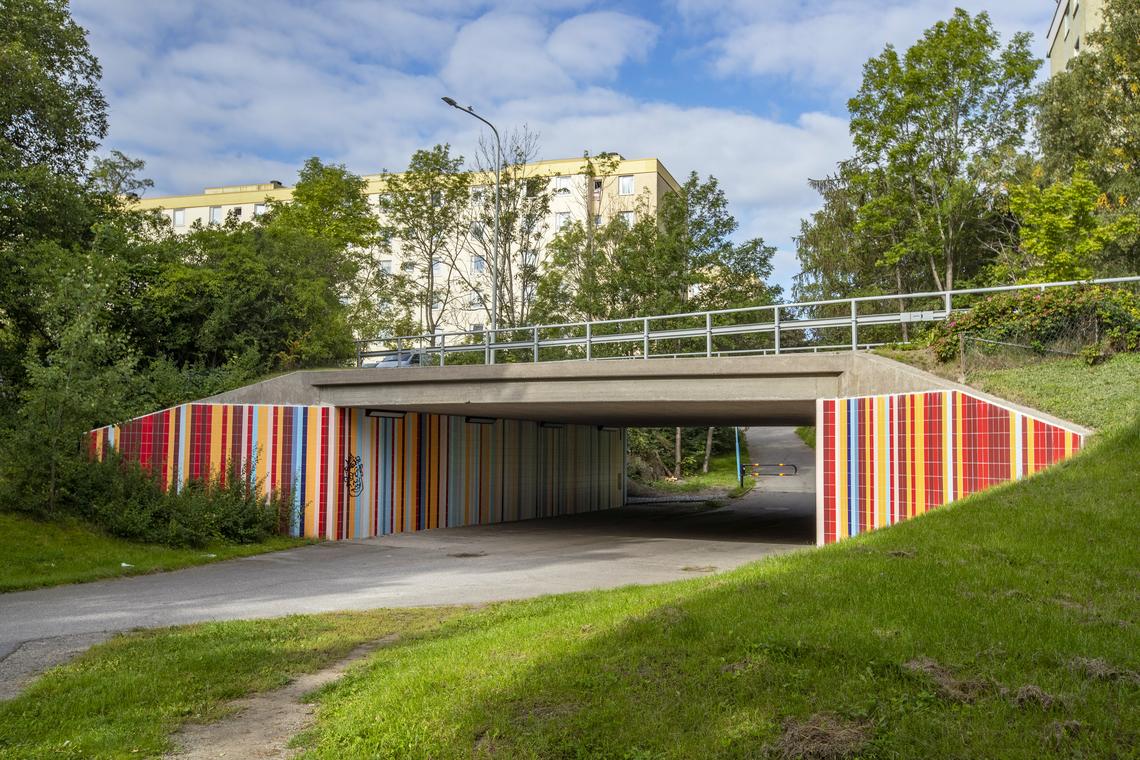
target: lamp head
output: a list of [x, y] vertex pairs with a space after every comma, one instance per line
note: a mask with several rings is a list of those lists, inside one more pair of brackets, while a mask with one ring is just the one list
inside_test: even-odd
[[441, 98], [443, 102], [450, 106], [454, 107], [459, 108], [458, 104], [453, 98], [446, 96]]

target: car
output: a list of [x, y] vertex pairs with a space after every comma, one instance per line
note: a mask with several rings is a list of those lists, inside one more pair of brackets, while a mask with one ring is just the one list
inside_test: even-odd
[[361, 362], [361, 367], [368, 368], [414, 367], [428, 364], [426, 355], [421, 351], [414, 352], [400, 352], [378, 357], [367, 357]]

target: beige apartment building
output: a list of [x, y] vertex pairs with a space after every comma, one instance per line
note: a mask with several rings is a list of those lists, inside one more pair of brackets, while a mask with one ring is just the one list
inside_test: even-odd
[[1050, 77], [1065, 70], [1069, 61], [1087, 45], [1086, 37], [1089, 32], [1096, 30], [1103, 24], [1103, 0], [1058, 0], [1057, 5], [1047, 34]]
[[[617, 216], [632, 224], [638, 213], [655, 214], [662, 195], [681, 189], [678, 182], [657, 158], [626, 159], [617, 155], [613, 170], [599, 176], [587, 176], [582, 158], [549, 160], [528, 164], [524, 171], [525, 176], [546, 177], [551, 194], [550, 210], [539, 249], [535, 252], [539, 268], [544, 264], [546, 246], [561, 228], [572, 221], [601, 226]], [[293, 188], [274, 182], [207, 188], [200, 194], [145, 198], [136, 202], [139, 209], [158, 209], [167, 217], [175, 232], [187, 232], [195, 225], [223, 224], [230, 215], [242, 221], [252, 220], [265, 211], [267, 200], [288, 201]], [[481, 330], [487, 314], [479, 295], [471, 291], [438, 306], [442, 313], [436, 315], [442, 328], [450, 330]], [[476, 281], [487, 265], [474, 246], [470, 254], [446, 265], [451, 271], [443, 272], [443, 261], [434, 274], [437, 278], [443, 275], [459, 290], [459, 283]], [[383, 253], [379, 263], [386, 272], [415, 272], [415, 263], [401, 259], [399, 243], [396, 239], [390, 253]], [[369, 201], [381, 217], [380, 198], [385, 191], [385, 174], [364, 175]], [[489, 185], [477, 185], [472, 192], [494, 192], [492, 177]]]

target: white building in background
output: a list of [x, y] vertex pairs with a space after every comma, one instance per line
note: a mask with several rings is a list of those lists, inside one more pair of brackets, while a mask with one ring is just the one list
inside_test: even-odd
[[[583, 170], [584, 159], [561, 159], [535, 162], [524, 167], [526, 175], [548, 177], [551, 201], [545, 236], [536, 255], [540, 268], [545, 260], [545, 246], [563, 226], [572, 221], [601, 225], [619, 216], [632, 224], [638, 212], [655, 214], [662, 195], [680, 190], [679, 184], [658, 159], [626, 159], [619, 156], [613, 169], [603, 176], [589, 177]], [[231, 215], [242, 221], [252, 220], [265, 211], [267, 200], [289, 201], [293, 189], [274, 180], [266, 183], [211, 187], [198, 194], [166, 196], [141, 199], [136, 204], [136, 208], [162, 210], [176, 232], [188, 232], [195, 223], [202, 225], [221, 224]], [[450, 309], [441, 323], [448, 329], [480, 329], [485, 316], [482, 307], [475, 303], [470, 309]], [[391, 272], [415, 270], [415, 263], [401, 258], [399, 240], [394, 240], [390, 255], [385, 253], [379, 262], [382, 269]], [[385, 174], [364, 175], [370, 203], [380, 216], [380, 196], [385, 190]], [[473, 251], [466, 264], [472, 273], [479, 273], [488, 264]], [[493, 185], [484, 191], [493, 192]]]
[[1058, 0], [1047, 35], [1050, 77], [1065, 70], [1069, 61], [1087, 46], [1087, 34], [1100, 28], [1103, 24], [1103, 0]]

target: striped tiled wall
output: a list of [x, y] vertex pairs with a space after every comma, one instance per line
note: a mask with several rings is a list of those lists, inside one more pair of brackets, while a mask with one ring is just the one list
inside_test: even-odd
[[463, 417], [410, 413], [400, 419], [367, 417], [362, 409], [313, 406], [186, 404], [89, 433], [90, 454], [98, 458], [112, 448], [151, 471], [165, 487], [181, 488], [187, 481], [248, 477], [267, 493], [284, 496], [292, 506], [291, 533], [313, 537], [354, 538], [433, 528], [501, 522], [620, 507], [623, 493], [624, 432], [588, 426], [543, 426], [536, 422], [501, 420], [479, 425]]
[[1082, 434], [959, 391], [934, 392], [821, 400], [818, 409], [820, 471], [818, 499], [817, 543], [825, 544], [904, 520], [994, 485], [1028, 476], [1066, 458], [1082, 448]]

